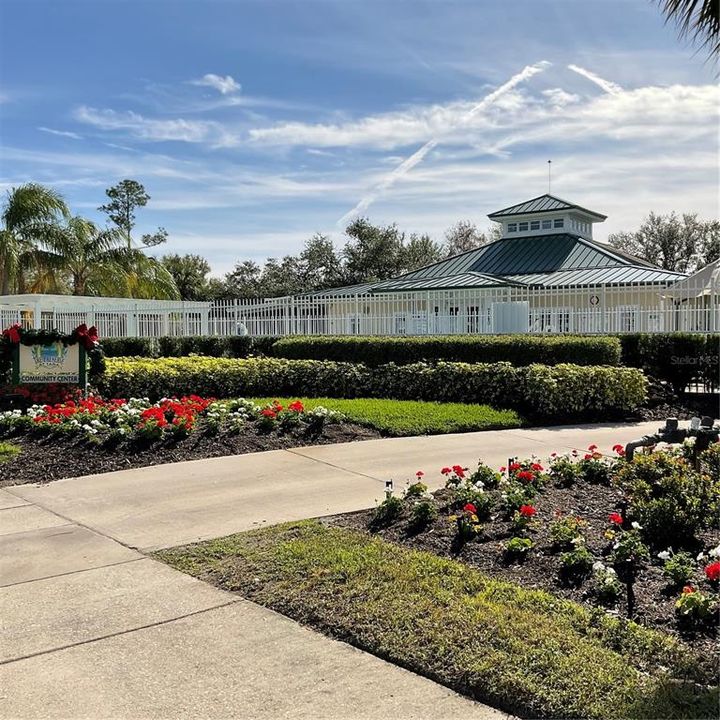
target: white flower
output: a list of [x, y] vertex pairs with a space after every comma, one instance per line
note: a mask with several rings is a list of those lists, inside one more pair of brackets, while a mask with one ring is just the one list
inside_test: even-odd
[[611, 568], [607, 568], [606, 571], [608, 574], [612, 575], [616, 575], [616, 573], [615, 569]]
[[657, 557], [661, 559], [666, 561], [670, 559], [671, 555], [671, 553], [670, 552], [666, 550], [661, 552], [657, 554]]
[[606, 566], [600, 561], [596, 561], [595, 563], [594, 561], [592, 568], [594, 572], [597, 572], [602, 571], [606, 569]]
[[704, 552], [700, 552], [697, 556], [696, 559], [698, 562], [703, 560], [705, 558], [705, 554]]
[[720, 545], [719, 545], [709, 551], [708, 554], [709, 556], [717, 558], [720, 557]]
[[631, 524], [631, 527], [636, 530], [640, 530], [642, 529], [641, 525], [637, 522], [633, 521]]

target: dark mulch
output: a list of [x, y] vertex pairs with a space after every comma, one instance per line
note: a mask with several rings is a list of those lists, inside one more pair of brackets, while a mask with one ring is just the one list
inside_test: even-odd
[[633, 412], [628, 420], [664, 420], [670, 417], [687, 420], [695, 416], [710, 416], [714, 418], [720, 417], [720, 393], [699, 393], [687, 392], [677, 395], [668, 384], [650, 378], [648, 385], [648, 397], [644, 405]]
[[310, 435], [301, 430], [290, 433], [258, 433], [253, 428], [237, 434], [222, 433], [210, 436], [196, 431], [185, 439], [175, 442], [156, 442], [149, 445], [125, 444], [109, 447], [70, 437], [26, 435], [7, 439], [12, 443], [20, 446], [22, 450], [18, 456], [0, 465], [0, 487], [28, 483], [46, 483], [59, 479], [161, 464], [305, 446], [350, 442], [381, 437], [377, 431], [349, 423], [325, 425], [321, 435]]
[[[456, 544], [456, 525], [448, 520], [454, 509], [449, 506], [450, 492], [443, 489], [434, 494], [439, 517], [425, 530], [414, 535], [408, 531], [410, 502], [406, 501], [401, 517], [388, 527], [376, 531], [383, 539], [418, 550], [425, 550], [466, 563], [492, 576], [516, 583], [526, 588], [547, 590], [558, 596], [591, 606], [600, 606], [592, 591], [591, 577], [576, 585], [560, 578], [560, 552], [554, 547], [548, 530], [557, 512], [580, 516], [588, 523], [584, 531], [588, 548], [598, 559], [603, 560], [610, 550], [610, 542], [603, 536], [608, 527], [608, 514], [617, 509], [621, 494], [616, 488], [586, 483], [578, 483], [570, 488], [548, 487], [536, 497], [534, 504], [538, 512], [534, 528], [528, 533], [535, 545], [524, 561], [509, 562], [505, 559], [502, 543], [517, 534], [501, 512], [494, 512], [492, 518], [483, 524], [483, 533], [458, 548]], [[670, 588], [661, 571], [660, 561], [653, 557], [653, 564], [642, 571], [635, 586], [636, 604], [633, 620], [690, 641], [696, 649], [715, 655], [720, 662], [720, 650], [717, 644], [717, 629], [711, 626], [699, 632], [683, 631], [677, 623], [673, 606], [681, 588]], [[369, 530], [373, 509], [325, 518], [324, 522], [354, 529]], [[720, 541], [720, 532], [714, 529], [699, 537], [705, 547], [716, 547]], [[627, 617], [626, 597], [621, 597], [617, 605], [605, 608], [621, 617]], [[695, 580], [696, 587], [705, 591], [712, 590], [699, 568]]]

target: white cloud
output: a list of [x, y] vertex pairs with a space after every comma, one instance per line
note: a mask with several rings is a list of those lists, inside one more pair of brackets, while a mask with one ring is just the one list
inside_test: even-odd
[[223, 95], [231, 95], [241, 90], [241, 85], [236, 82], [233, 77], [229, 75], [223, 76], [211, 73], [205, 75], [200, 79], [190, 81], [192, 85], [212, 87]]
[[213, 121], [187, 120], [182, 118], [166, 119], [148, 118], [132, 111], [121, 112], [110, 109], [98, 109], [82, 105], [74, 111], [75, 119], [103, 130], [114, 131], [125, 131], [131, 136], [145, 140], [158, 142], [171, 141], [178, 141], [190, 143], [205, 143], [218, 147], [226, 147], [237, 143], [237, 139], [220, 124]]
[[561, 88], [552, 88], [542, 91], [542, 95], [546, 97], [553, 106], [563, 107], [570, 104], [577, 103], [581, 99], [579, 95], [567, 92]]
[[63, 131], [41, 126], [37, 128], [40, 131], [58, 136], [65, 137], [77, 140], [81, 140], [82, 136], [76, 133], [69, 131]]

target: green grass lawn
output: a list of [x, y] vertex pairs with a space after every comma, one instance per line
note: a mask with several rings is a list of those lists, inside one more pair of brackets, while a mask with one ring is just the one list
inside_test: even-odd
[[566, 718], [715, 718], [718, 692], [677, 679], [681, 677], [713, 682], [713, 668], [702, 671], [692, 654], [665, 635], [555, 597], [490, 578], [462, 563], [394, 545], [363, 533], [325, 526], [315, 520], [272, 527], [157, 553], [158, 557], [179, 569], [248, 598], [494, 706], [525, 717]]
[[[300, 398], [307, 410], [319, 405], [340, 412], [353, 421], [391, 435], [418, 435], [476, 431], [481, 430], [515, 428], [523, 424], [521, 418], [512, 410], [496, 410], [486, 405], [379, 399]], [[261, 398], [252, 400], [260, 404], [266, 404], [276, 399], [284, 406], [298, 398]]]
[[21, 451], [20, 447], [11, 443], [5, 442], [0, 442], [0, 463], [5, 462], [13, 458], [18, 455]]

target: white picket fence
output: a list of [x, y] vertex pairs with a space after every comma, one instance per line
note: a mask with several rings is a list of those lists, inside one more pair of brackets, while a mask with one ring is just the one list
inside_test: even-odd
[[50, 328], [68, 332], [82, 323], [97, 326], [101, 337], [143, 337], [248, 334], [254, 336], [320, 335], [408, 335], [522, 333], [544, 334], [559, 333], [720, 332], [720, 275], [709, 282], [683, 281], [681, 286], [664, 287], [639, 284], [619, 286], [544, 288], [513, 287], [361, 294], [340, 291], [282, 298], [228, 300], [211, 303], [44, 296], [23, 296], [23, 302], [13, 302], [12, 297], [0, 298], [0, 325], [5, 328], [17, 322], [27, 327]]

